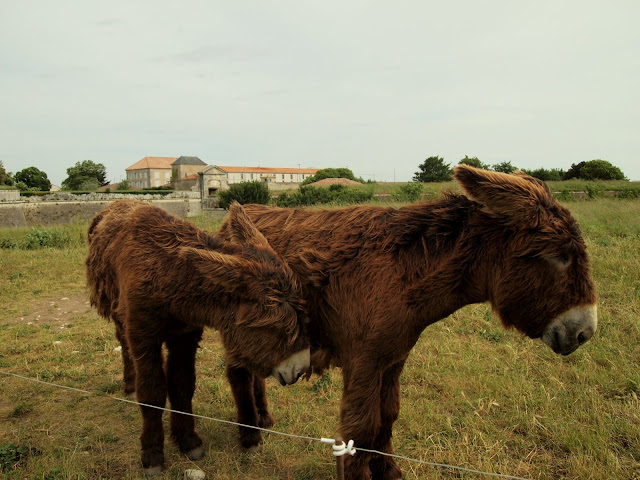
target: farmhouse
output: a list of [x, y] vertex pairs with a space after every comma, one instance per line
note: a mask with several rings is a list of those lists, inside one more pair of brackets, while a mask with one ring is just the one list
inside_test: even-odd
[[172, 172], [172, 163], [178, 159], [175, 157], [153, 157], [147, 156], [126, 169], [126, 177], [132, 187], [139, 188], [143, 188], [158, 187], [170, 183]]
[[291, 188], [297, 188], [303, 180], [315, 174], [320, 169], [306, 168], [279, 168], [236, 166], [223, 166], [215, 165], [209, 166], [199, 158], [194, 156], [182, 156], [178, 157], [145, 157], [126, 169], [127, 179], [132, 187], [137, 188], [159, 187], [171, 183], [176, 190], [189, 190], [196, 189], [200, 191], [203, 197], [214, 194], [219, 190], [224, 190], [233, 184], [248, 181], [259, 181], [266, 182], [271, 190], [285, 190]]
[[[196, 156], [164, 157], [151, 157], [147, 156], [126, 169], [127, 175], [127, 179], [132, 187], [137, 188], [143, 188], [158, 187], [178, 182], [177, 189], [189, 189], [196, 184], [197, 177], [192, 177], [208, 165]], [[188, 177], [191, 181], [184, 182]]]
[[199, 184], [201, 193], [203, 198], [210, 195], [214, 194], [219, 190], [224, 190], [233, 184], [248, 181], [259, 181], [266, 182], [271, 190], [285, 190], [291, 188], [297, 188], [303, 180], [317, 173], [319, 169], [307, 168], [278, 168], [238, 166], [226, 166], [212, 165], [199, 172], [200, 180]]

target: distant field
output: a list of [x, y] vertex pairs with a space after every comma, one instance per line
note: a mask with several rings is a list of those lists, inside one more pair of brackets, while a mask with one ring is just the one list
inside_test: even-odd
[[[636, 181], [597, 181], [572, 180], [568, 181], [563, 181], [547, 182], [552, 192], [573, 191], [590, 192], [605, 192], [631, 189], [640, 191], [640, 182]], [[371, 189], [375, 195], [392, 195], [399, 192], [401, 186], [406, 185], [407, 182], [379, 182], [375, 183], [367, 183], [360, 186], [349, 187], [354, 188]], [[423, 193], [426, 198], [437, 196], [441, 191], [460, 191], [458, 184], [453, 181], [449, 182], [423, 183]]]
[[[597, 199], [567, 203], [580, 222], [592, 260], [592, 267], [599, 294], [600, 327], [594, 338], [570, 357], [558, 357], [544, 345], [503, 329], [486, 304], [471, 306], [426, 329], [408, 360], [402, 379], [402, 409], [394, 430], [396, 453], [413, 458], [535, 479], [640, 479], [640, 287], [640, 200]], [[86, 225], [41, 230], [40, 237], [63, 238], [64, 248], [22, 249], [33, 230], [0, 230], [0, 241], [17, 248], [0, 250], [0, 370], [87, 390], [121, 396], [121, 362], [112, 325], [97, 316], [88, 304], [84, 275]], [[139, 453], [140, 415], [137, 406], [36, 384], [0, 375], [0, 478], [74, 479], [135, 478], [140, 477]], [[197, 420], [197, 428], [206, 445], [207, 456], [195, 464], [180, 455], [168, 440], [166, 448], [168, 470], [164, 478], [179, 479], [188, 468], [202, 468], [210, 479], [335, 479], [333, 458], [326, 446], [266, 434], [262, 453], [252, 458], [241, 454], [235, 427]], [[325, 376], [284, 388], [269, 380], [269, 396], [278, 431], [315, 437], [336, 435], [341, 388], [340, 371], [335, 369]], [[226, 382], [218, 333], [208, 330], [198, 355], [198, 385], [194, 402], [195, 413], [234, 421], [235, 411], [230, 390]], [[400, 461], [406, 479], [445, 479], [481, 477]], [[206, 228], [217, 229], [218, 224], [199, 217], [195, 222]]]

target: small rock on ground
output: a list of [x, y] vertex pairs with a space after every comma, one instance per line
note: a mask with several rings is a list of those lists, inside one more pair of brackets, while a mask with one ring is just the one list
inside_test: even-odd
[[206, 477], [205, 473], [201, 470], [197, 469], [189, 469], [184, 472], [184, 480], [204, 480]]

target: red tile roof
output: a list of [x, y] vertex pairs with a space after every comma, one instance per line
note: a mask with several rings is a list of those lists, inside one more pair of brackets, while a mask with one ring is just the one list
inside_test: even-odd
[[228, 173], [268, 173], [299, 174], [316, 174], [320, 169], [304, 168], [279, 168], [257, 167], [252, 167], [224, 166], [216, 165], [216, 167]]
[[151, 157], [147, 156], [142, 159], [134, 164], [127, 168], [126, 167], [126, 171], [145, 169], [171, 169], [171, 165], [178, 157]]

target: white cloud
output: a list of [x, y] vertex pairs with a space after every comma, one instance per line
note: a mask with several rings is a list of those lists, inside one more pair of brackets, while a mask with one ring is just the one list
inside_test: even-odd
[[103, 162], [111, 179], [120, 179], [126, 167], [146, 155], [197, 155], [208, 163], [286, 166], [348, 166], [357, 174], [382, 180], [409, 180], [424, 158], [436, 154], [455, 164], [463, 155], [477, 156], [488, 164], [508, 160], [523, 168], [567, 168], [574, 162], [602, 157], [619, 166], [631, 178], [640, 179], [640, 166], [633, 156], [639, 150], [640, 64], [637, 53], [640, 36], [632, 21], [640, 12], [640, 4], [631, 1], [453, 2], [323, 2], [314, 4], [285, 0], [278, 2], [111, 2], [102, 5], [77, 1], [54, 3], [42, 1], [5, 3], [1, 6], [0, 53], [0, 87], [5, 94], [0, 105], [0, 158], [12, 172], [31, 165], [46, 171], [55, 184], [61, 182], [68, 167], [85, 158]]

